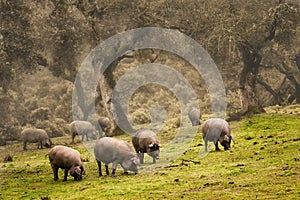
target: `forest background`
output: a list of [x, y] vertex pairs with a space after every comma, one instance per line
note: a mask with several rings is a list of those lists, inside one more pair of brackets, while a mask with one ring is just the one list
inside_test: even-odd
[[[151, 1], [142, 1], [138, 0], [128, 1], [116, 0], [90, 1], [76, 0], [14, 1], [2, 0], [0, 12], [1, 23], [0, 42], [1, 46], [0, 55], [0, 142], [18, 139], [22, 127], [29, 126], [46, 129], [51, 136], [60, 136], [68, 132], [66, 124], [72, 122], [72, 95], [75, 78], [81, 63], [91, 50], [113, 35], [135, 28], [150, 27], [160, 27], [179, 31], [194, 39], [208, 52], [218, 67], [223, 79], [226, 90], [228, 119], [238, 119], [242, 116], [263, 112], [265, 107], [273, 105], [288, 105], [300, 102], [300, 24], [299, 1], [270, 0], [266, 1], [255, 0], [251, 1], [217, 0], [208, 1], [204, 0], [170, 1], [165, 0]], [[103, 95], [109, 95], [117, 80], [128, 70], [138, 65], [150, 63], [161, 63], [172, 67], [182, 74], [195, 89], [202, 113], [211, 113], [211, 100], [203, 79], [188, 62], [171, 53], [156, 49], [144, 49], [128, 53], [115, 61], [105, 73], [105, 83], [99, 85], [95, 94], [97, 116], [91, 117], [107, 116], [112, 119], [109, 106], [104, 100]], [[149, 109], [157, 102], [166, 109], [168, 119], [175, 119], [180, 109], [174, 94], [159, 85], [151, 84], [140, 87], [131, 98], [129, 112], [136, 124], [150, 123], [151, 119]], [[178, 120], [170, 120], [176, 127]], [[85, 112], [83, 118], [89, 117]]]

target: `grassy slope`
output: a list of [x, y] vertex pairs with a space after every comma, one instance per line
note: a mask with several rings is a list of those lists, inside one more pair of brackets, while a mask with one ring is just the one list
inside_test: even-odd
[[[59, 182], [54, 182], [50, 165], [46, 155], [49, 150], [31, 150], [24, 152], [20, 143], [12, 144], [6, 147], [1, 147], [1, 162], [6, 153], [14, 154], [13, 162], [0, 163], [0, 189], [0, 199], [52, 199], [102, 199], [176, 199], [180, 198], [189, 199], [285, 199], [296, 199], [300, 197], [300, 122], [299, 114], [289, 115], [262, 114], [246, 120], [231, 123], [236, 142], [232, 147], [231, 151], [212, 152], [201, 159], [200, 153], [203, 149], [201, 136], [197, 134], [188, 150], [180, 157], [165, 168], [150, 172], [142, 172], [137, 175], [123, 175], [120, 167], [115, 178], [107, 177], [97, 178], [97, 167], [93, 156], [80, 144], [72, 146], [80, 151], [88, 162], [84, 162], [87, 172], [82, 182], [74, 182], [69, 175], [67, 182], [62, 182], [63, 174], [61, 170]], [[69, 143], [70, 138], [56, 138], [55, 142], [64, 144]], [[150, 163], [149, 156], [144, 156], [148, 158], [145, 162]], [[36, 148], [33, 144], [30, 148]], [[161, 154], [163, 155], [163, 148]]]

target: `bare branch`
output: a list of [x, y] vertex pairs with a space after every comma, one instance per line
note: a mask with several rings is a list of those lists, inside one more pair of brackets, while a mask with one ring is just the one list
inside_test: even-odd
[[283, 100], [279, 94], [274, 90], [273, 91], [272, 87], [265, 82], [264, 82], [262, 77], [260, 77], [257, 79], [257, 83], [261, 85], [272, 95], [274, 99], [276, 104], [282, 104], [280, 103], [284, 101]]

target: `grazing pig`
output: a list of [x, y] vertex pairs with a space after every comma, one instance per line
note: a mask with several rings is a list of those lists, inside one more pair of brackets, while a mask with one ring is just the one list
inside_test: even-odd
[[74, 181], [81, 181], [82, 179], [82, 175], [84, 174], [85, 170], [83, 166], [82, 159], [80, 153], [76, 150], [65, 146], [59, 145], [57, 145], [50, 150], [48, 155], [53, 172], [54, 176], [54, 181], [58, 180], [58, 170], [59, 168], [64, 169], [64, 177], [63, 181], [67, 181], [68, 172], [70, 169], [70, 175], [74, 177]]
[[43, 146], [50, 148], [52, 144], [52, 143], [48, 135], [45, 130], [41, 129], [25, 128], [21, 133], [21, 137], [23, 141], [23, 149], [26, 150], [27, 150], [27, 143], [38, 143], [38, 147], [36, 148], [40, 149], [39, 148], [43, 149]]
[[195, 109], [190, 110], [190, 113], [189, 111], [188, 116], [191, 122], [192, 122], [192, 126], [199, 126], [201, 123], [200, 124], [201, 114], [199, 110], [194, 108]]
[[104, 135], [103, 132], [105, 133], [109, 132], [110, 126], [110, 122], [109, 118], [105, 117], [100, 117], [98, 120], [98, 122], [100, 126], [101, 130], [99, 130], [100, 135], [102, 136]]
[[94, 154], [98, 165], [99, 171], [99, 176], [102, 176], [101, 163], [102, 161], [105, 165], [107, 175], [109, 175], [108, 165], [109, 163], [113, 163], [112, 170], [113, 168], [112, 175], [114, 178], [116, 170], [118, 164], [120, 164], [124, 170], [124, 173], [128, 174], [128, 171], [132, 171], [137, 174], [138, 172], [137, 166], [139, 162], [138, 156], [134, 153], [133, 149], [130, 147], [129, 143], [123, 140], [118, 139], [110, 137], [101, 137], [96, 143], [94, 147]]
[[84, 136], [86, 136], [86, 139], [88, 142], [89, 138], [96, 139], [96, 130], [95, 128], [90, 122], [86, 121], [81, 121], [77, 120], [79, 121], [74, 121], [69, 124], [70, 128], [70, 132], [72, 137], [72, 142], [74, 145], [74, 139], [76, 135], [82, 135], [82, 141], [84, 140]]
[[202, 134], [205, 144], [205, 151], [207, 151], [207, 145], [208, 141], [210, 141], [214, 142], [216, 150], [216, 151], [220, 150], [218, 146], [218, 140], [223, 147], [224, 145], [224, 150], [228, 150], [230, 148], [230, 144], [232, 139], [231, 132], [229, 124], [225, 120], [218, 118], [212, 118], [205, 121], [202, 128]]
[[132, 143], [139, 157], [141, 163], [144, 163], [144, 153], [146, 153], [153, 158], [153, 163], [156, 163], [156, 159], [159, 159], [160, 147], [160, 145], [158, 139], [156, 135], [153, 131], [149, 130], [145, 130], [141, 129], [143, 130], [138, 130], [132, 138]]

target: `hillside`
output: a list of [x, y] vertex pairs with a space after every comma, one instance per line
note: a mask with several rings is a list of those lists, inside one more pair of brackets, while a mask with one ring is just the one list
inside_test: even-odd
[[[132, 174], [124, 175], [119, 165], [116, 179], [109, 176], [98, 178], [97, 165], [93, 156], [81, 142], [71, 146], [70, 136], [53, 139], [56, 144], [64, 144], [79, 150], [82, 154], [87, 172], [84, 176], [82, 182], [74, 182], [70, 176], [68, 182], [62, 182], [63, 170], [59, 172], [60, 181], [54, 182], [50, 165], [46, 155], [49, 149], [36, 150], [34, 145], [29, 145], [31, 150], [23, 151], [21, 142], [9, 144], [5, 147], [1, 147], [0, 178], [0, 199], [77, 199], [81, 198], [88, 199], [149, 199], [150, 195], [154, 199], [276, 199], [297, 199], [300, 194], [299, 188], [300, 168], [300, 153], [299, 149], [300, 141], [300, 129], [299, 106], [291, 106], [282, 108], [274, 107], [266, 109], [271, 113], [256, 115], [250, 118], [239, 121], [230, 122], [235, 141], [230, 150], [217, 152], [212, 149], [207, 155], [203, 153], [203, 143], [199, 132], [194, 138], [192, 142], [185, 152], [176, 159], [168, 162], [164, 168], [153, 168], [150, 157], [145, 155], [146, 163], [140, 166], [140, 173], [136, 175]], [[167, 159], [164, 151], [168, 146], [170, 140], [163, 135], [158, 135], [162, 141], [161, 158], [157, 163], [163, 163]], [[5, 155], [11, 155], [14, 159], [10, 162], [3, 162]], [[127, 135], [122, 135], [121, 139], [130, 140]], [[151, 171], [144, 171], [150, 167]]]

